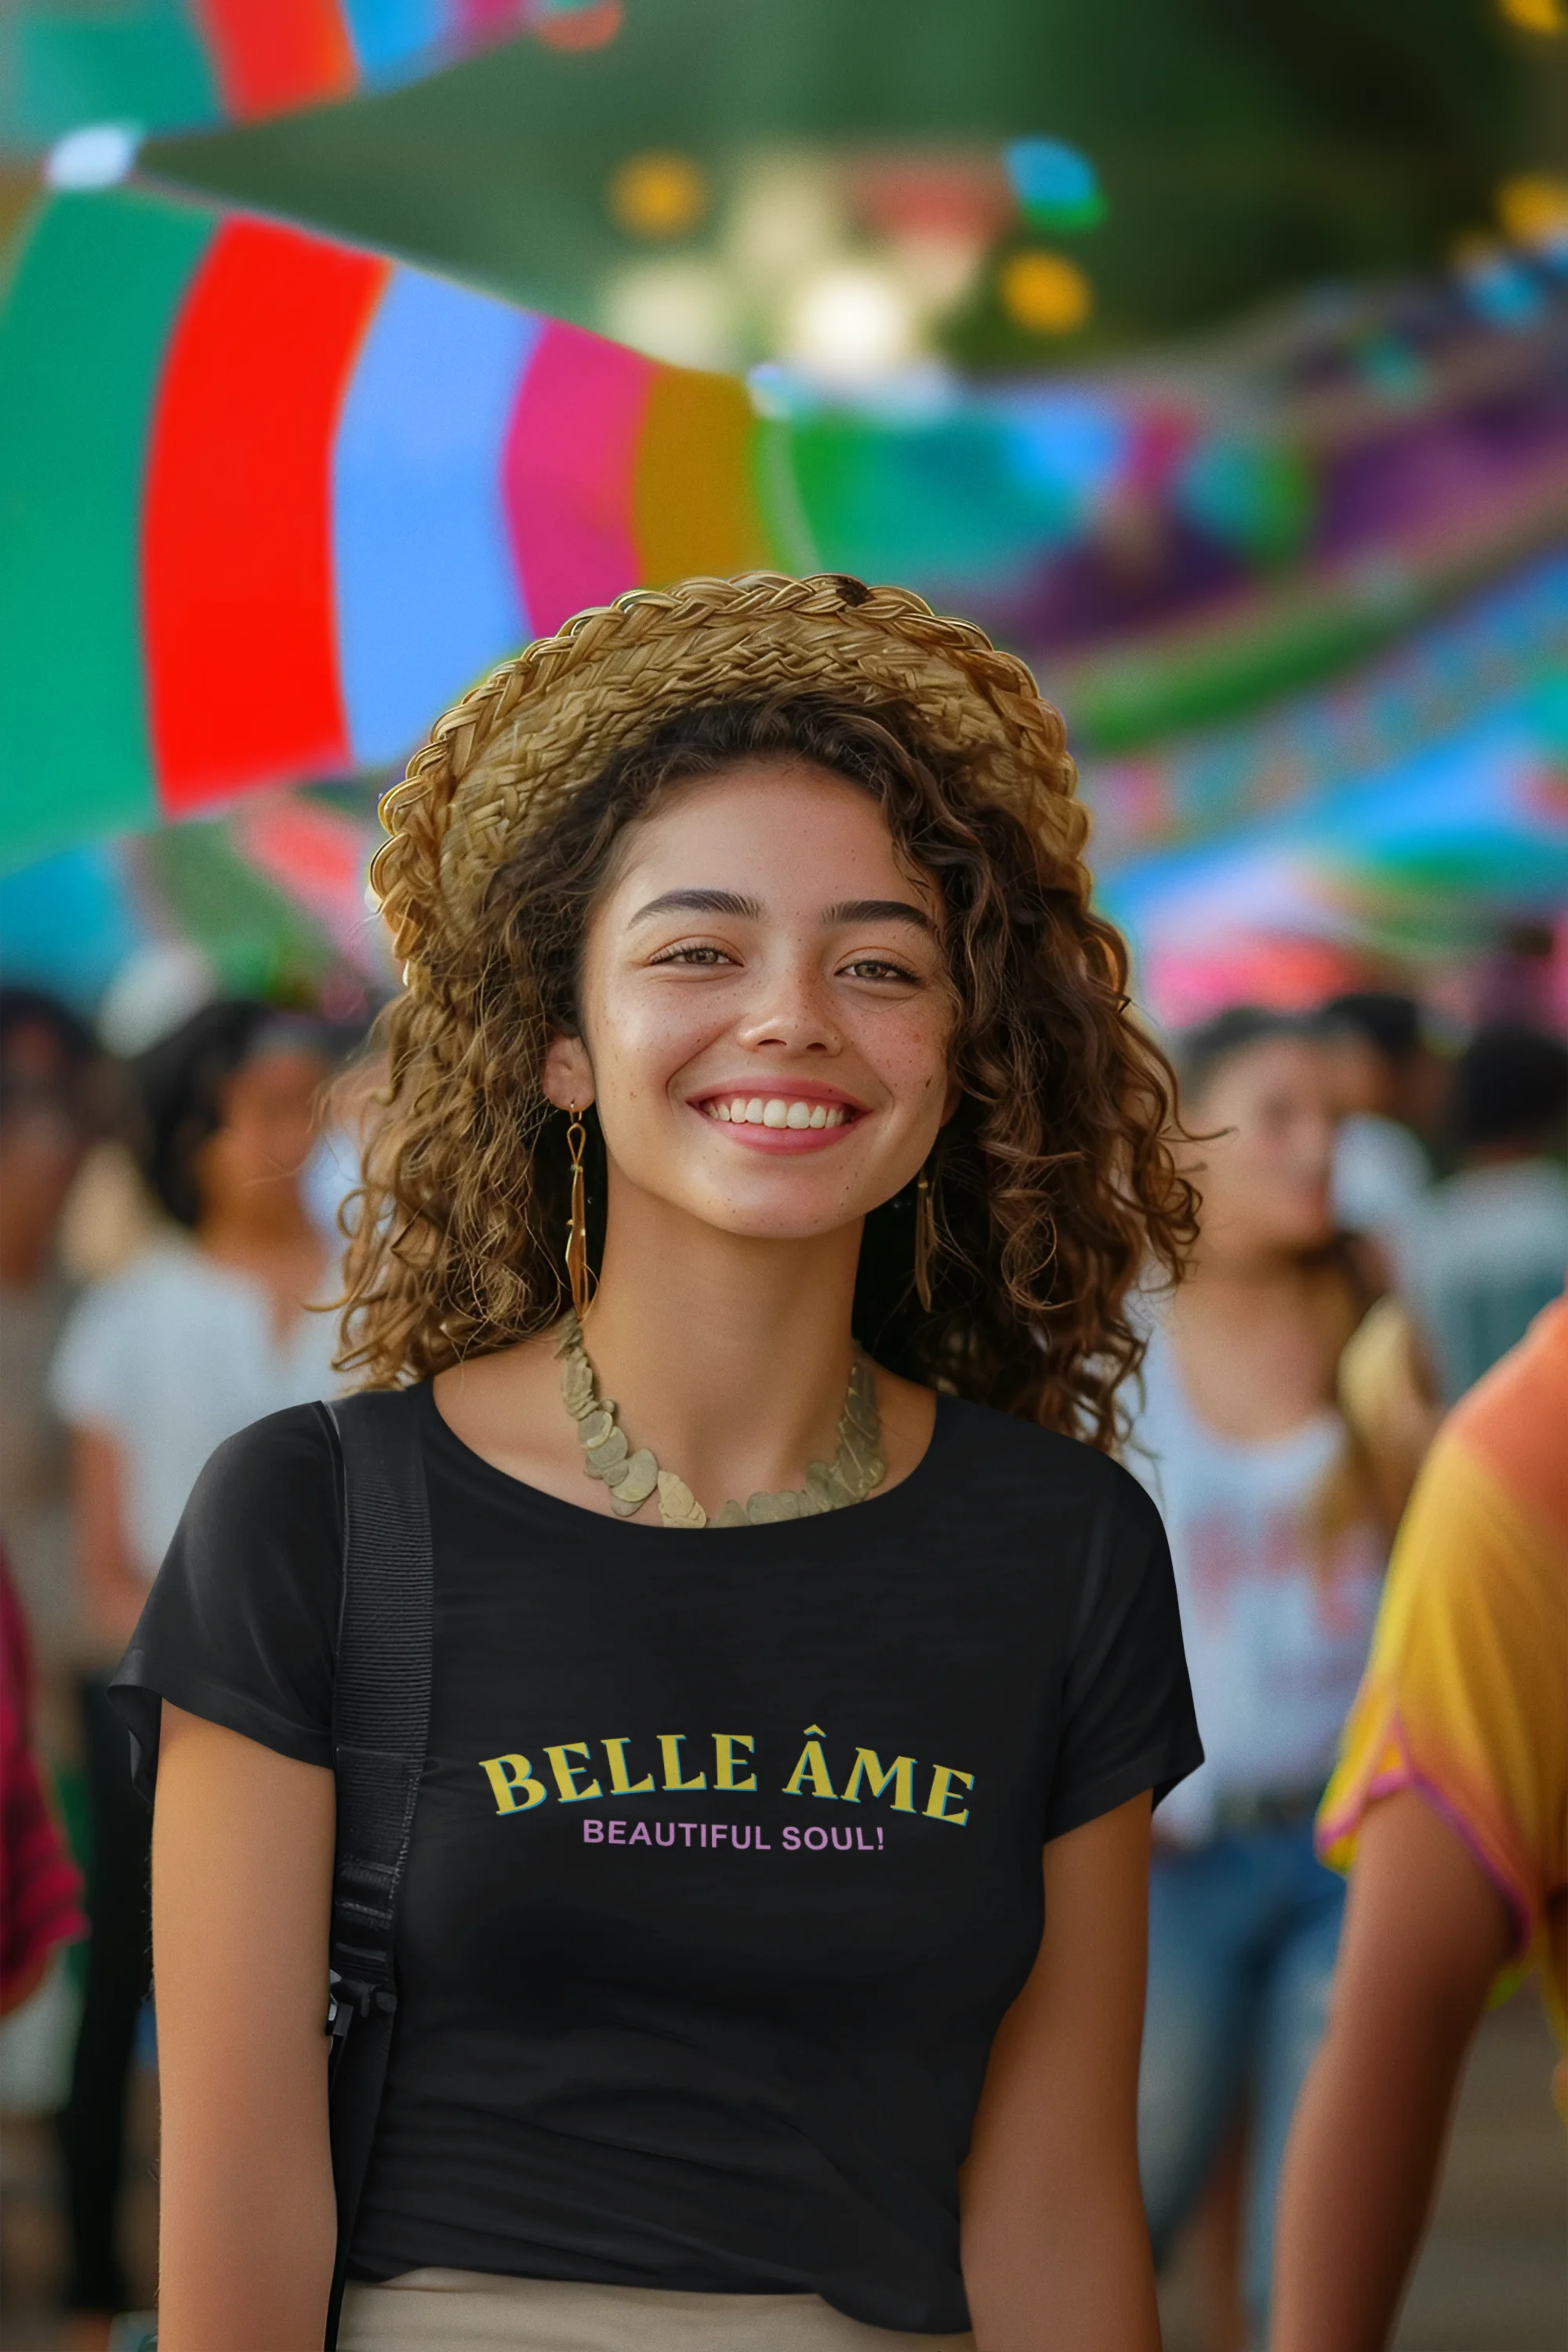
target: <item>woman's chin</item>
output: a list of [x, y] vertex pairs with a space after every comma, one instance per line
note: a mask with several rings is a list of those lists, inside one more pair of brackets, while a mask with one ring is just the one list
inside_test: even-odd
[[846, 1187], [841, 1180], [817, 1185], [799, 1179], [798, 1163], [794, 1163], [792, 1182], [780, 1167], [778, 1181], [701, 1183], [653, 1192], [679, 1218], [742, 1240], [785, 1244], [811, 1243], [849, 1227], [858, 1232], [864, 1216], [887, 1195], [886, 1191]]
[[1305, 1217], [1289, 1224], [1282, 1223], [1275, 1246], [1283, 1252], [1304, 1256], [1310, 1256], [1329, 1247], [1334, 1240], [1337, 1229], [1331, 1217]]
[[848, 1227], [858, 1231], [863, 1213], [852, 1210], [847, 1214], [840, 1204], [816, 1217], [737, 1212], [705, 1219], [717, 1230], [750, 1242], [800, 1245], [818, 1242]]

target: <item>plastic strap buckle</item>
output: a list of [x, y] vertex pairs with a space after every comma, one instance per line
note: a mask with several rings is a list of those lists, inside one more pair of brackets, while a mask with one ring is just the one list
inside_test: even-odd
[[396, 2010], [396, 1994], [391, 1988], [348, 1977], [329, 1969], [329, 2000], [325, 2031], [331, 2039], [343, 2040], [355, 2016], [367, 2020], [377, 2011], [388, 2015]]

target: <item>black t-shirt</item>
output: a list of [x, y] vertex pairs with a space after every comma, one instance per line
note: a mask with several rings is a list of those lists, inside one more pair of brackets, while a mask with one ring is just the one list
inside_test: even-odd
[[[625, 1524], [529, 1488], [475, 1456], [444, 1424], [426, 1387], [411, 1405], [429, 1480], [436, 1611], [431, 1738], [398, 1924], [400, 2002], [384, 2109], [351, 2255], [353, 2273], [379, 2280], [421, 2265], [686, 2291], [812, 2293], [866, 2323], [933, 2334], [968, 2326], [959, 2264], [957, 2180], [995, 2027], [1031, 1968], [1042, 1930], [1041, 1845], [1150, 1788], [1160, 1794], [1201, 1761], [1166, 1547], [1155, 1509], [1133, 1478], [1090, 1449], [973, 1404], [941, 1399], [931, 1446], [912, 1475], [884, 1496], [809, 1521], [688, 1534]], [[115, 1685], [150, 1778], [160, 1696], [289, 1757], [328, 1767], [342, 1536], [332, 1440], [312, 1407], [277, 1413], [222, 1445], [198, 1483]]]

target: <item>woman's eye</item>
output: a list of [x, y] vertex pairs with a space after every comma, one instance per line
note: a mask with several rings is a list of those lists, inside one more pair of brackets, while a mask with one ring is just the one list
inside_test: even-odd
[[650, 960], [652, 967], [677, 964], [703, 967], [719, 965], [731, 961], [725, 951], [714, 946], [700, 945], [679, 945], [664, 950]]
[[891, 981], [910, 984], [915, 982], [917, 976], [908, 969], [889, 959], [877, 957], [858, 958], [843, 968], [846, 976], [879, 982]]

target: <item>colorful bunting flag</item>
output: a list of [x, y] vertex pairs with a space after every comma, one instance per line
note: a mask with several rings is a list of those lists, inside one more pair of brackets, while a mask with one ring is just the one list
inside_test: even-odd
[[14, 866], [74, 840], [216, 805], [254, 785], [371, 769], [404, 757], [433, 718], [493, 662], [588, 604], [698, 572], [729, 572], [770, 560], [755, 464], [759, 427], [740, 382], [660, 364], [597, 337], [332, 241], [243, 215], [219, 214], [134, 190], [54, 196], [39, 211], [0, 314], [0, 862]]
[[88, 122], [129, 120], [142, 131], [197, 130], [230, 122], [246, 122], [407, 82], [517, 36], [548, 14], [553, 0], [119, 0], [110, 7], [84, 7], [79, 0], [16, 0], [0, 14], [0, 144], [36, 147]]
[[1100, 875], [1102, 905], [1133, 943], [1142, 999], [1161, 1020], [1176, 1026], [1250, 993], [1266, 1002], [1308, 1004], [1354, 978], [1328, 968], [1332, 956], [1452, 945], [1508, 911], [1552, 920], [1568, 898], [1568, 794], [1562, 790], [1555, 696], [1548, 688], [1511, 699], [1415, 753], [1317, 793], [1298, 808], [1226, 830], [1203, 846], [1176, 848]]

